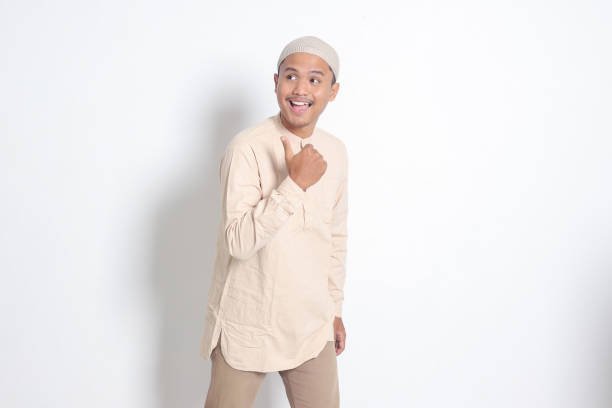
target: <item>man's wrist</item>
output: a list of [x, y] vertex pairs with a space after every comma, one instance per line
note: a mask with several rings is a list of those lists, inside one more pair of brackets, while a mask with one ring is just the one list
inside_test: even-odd
[[299, 183], [297, 179], [296, 179], [290, 175], [288, 175], [289, 179], [298, 187], [303, 191], [304, 191], [305, 193], [306, 189], [302, 187], [300, 183]]

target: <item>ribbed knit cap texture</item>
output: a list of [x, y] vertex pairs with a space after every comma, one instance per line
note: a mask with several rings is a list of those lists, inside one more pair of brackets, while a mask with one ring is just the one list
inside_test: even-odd
[[285, 46], [280, 55], [277, 64], [277, 71], [281, 64], [286, 57], [297, 52], [302, 52], [317, 55], [328, 63], [337, 80], [339, 76], [339, 57], [333, 47], [317, 37], [313, 36], [303, 36], [292, 41]]

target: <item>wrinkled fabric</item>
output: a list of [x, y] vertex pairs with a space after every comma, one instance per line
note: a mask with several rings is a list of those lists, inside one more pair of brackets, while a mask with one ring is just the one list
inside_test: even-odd
[[[341, 317], [344, 294], [348, 202], [347, 189], [348, 164], [346, 148], [342, 140], [317, 127], [311, 136], [303, 139], [287, 130], [281, 122], [280, 112], [236, 134], [226, 148], [219, 166], [222, 212], [218, 231], [214, 269], [205, 312], [205, 322], [200, 350], [201, 356], [208, 361], [219, 337], [225, 358], [229, 365], [240, 370], [267, 372], [291, 369], [318, 355], [328, 341], [334, 341], [333, 316]], [[321, 179], [304, 191], [288, 175], [281, 135], [287, 135], [295, 155], [309, 142], [327, 160], [327, 168]]]

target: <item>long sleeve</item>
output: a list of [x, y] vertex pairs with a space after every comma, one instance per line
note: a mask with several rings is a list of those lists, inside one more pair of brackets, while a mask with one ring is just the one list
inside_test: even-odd
[[347, 231], [348, 197], [348, 177], [346, 164], [345, 160], [345, 175], [339, 187], [336, 200], [334, 204], [331, 230], [332, 236], [331, 272], [329, 276], [328, 283], [329, 292], [336, 305], [335, 310], [335, 316], [342, 317], [342, 305], [344, 297], [344, 288], [346, 269]]
[[221, 160], [219, 172], [222, 195], [222, 213], [224, 220], [225, 241], [230, 255], [238, 259], [245, 260], [252, 256], [272, 239], [277, 231], [283, 226], [303, 201], [305, 193], [288, 175], [267, 197], [263, 197], [256, 158], [254, 153], [248, 145], [228, 146]]

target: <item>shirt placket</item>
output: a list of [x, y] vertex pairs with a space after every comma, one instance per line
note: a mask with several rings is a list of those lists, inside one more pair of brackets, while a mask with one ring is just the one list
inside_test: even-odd
[[[312, 206], [311, 199], [308, 188], [305, 195], [305, 198], [302, 203], [303, 216], [302, 223], [302, 229], [310, 229], [312, 226], [312, 212], [311, 210]], [[300, 147], [300, 150], [308, 143], [302, 139], [299, 143]]]

